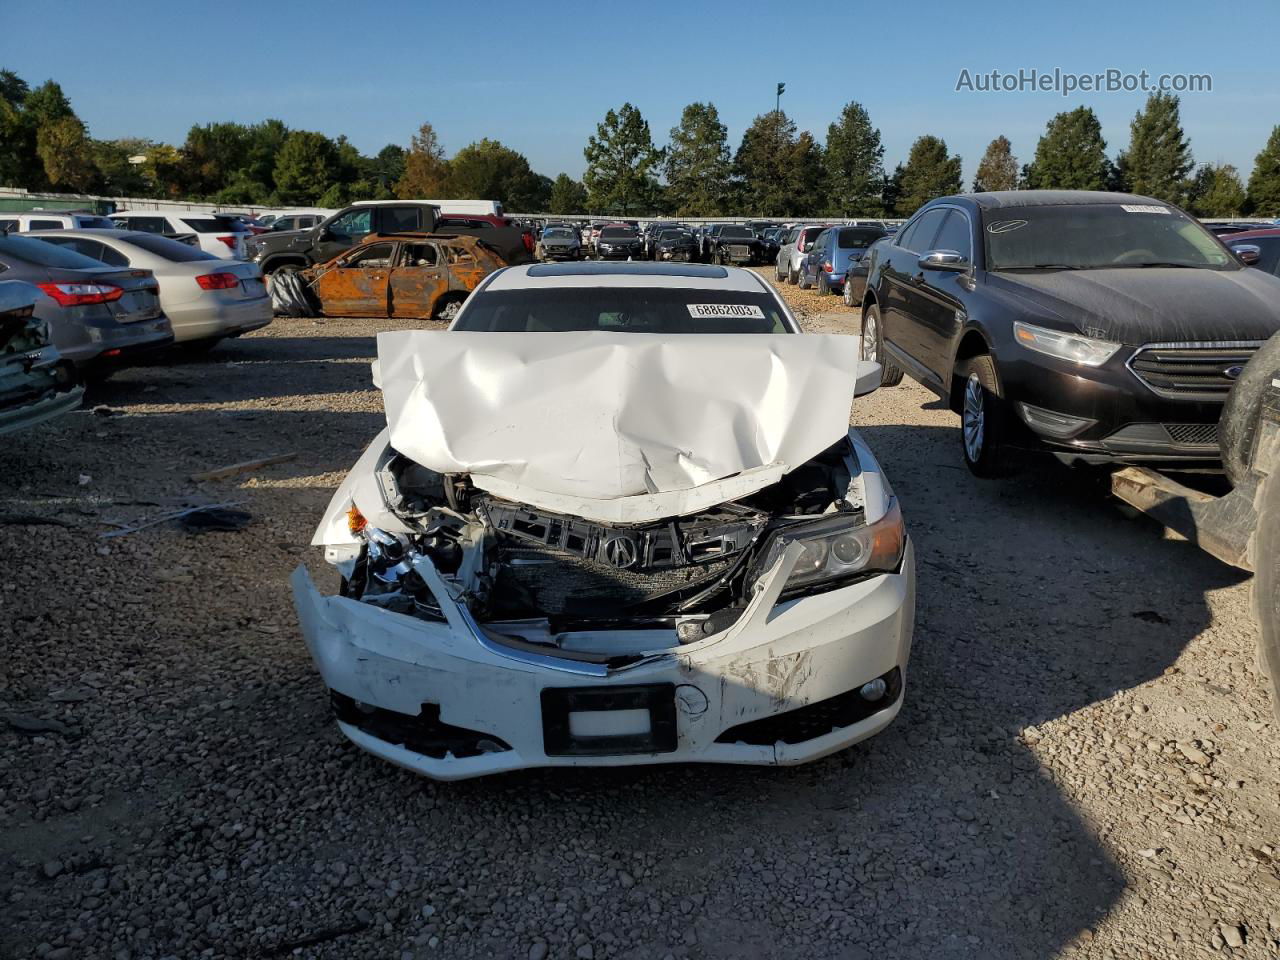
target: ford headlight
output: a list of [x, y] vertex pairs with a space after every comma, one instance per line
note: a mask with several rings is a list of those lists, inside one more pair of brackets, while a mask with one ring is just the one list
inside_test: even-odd
[[1116, 353], [1122, 344], [1087, 337], [1078, 334], [1063, 332], [1015, 321], [1013, 327], [1015, 340], [1023, 347], [1065, 360], [1093, 367], [1100, 366]]
[[756, 577], [764, 575], [792, 543], [799, 543], [804, 549], [783, 588], [782, 597], [818, 585], [836, 586], [838, 581], [844, 581], [876, 573], [895, 572], [900, 565], [905, 543], [905, 531], [897, 499], [893, 497], [884, 516], [872, 524], [862, 524], [860, 514], [836, 514], [797, 524], [778, 530], [756, 564]]

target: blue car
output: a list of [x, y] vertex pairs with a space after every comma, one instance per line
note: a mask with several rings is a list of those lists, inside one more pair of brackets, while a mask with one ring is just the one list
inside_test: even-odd
[[[871, 245], [887, 233], [879, 224], [858, 226], [834, 226], [825, 230], [818, 236], [801, 264], [799, 285], [803, 290], [815, 286], [820, 294], [843, 292], [847, 275], [851, 269], [856, 272], [864, 255]], [[861, 277], [865, 283], [866, 269], [861, 266]]]

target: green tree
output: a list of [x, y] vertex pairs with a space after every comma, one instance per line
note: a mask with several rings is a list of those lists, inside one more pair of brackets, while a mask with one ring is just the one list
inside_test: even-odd
[[1123, 154], [1125, 188], [1132, 192], [1177, 204], [1184, 203], [1189, 185], [1187, 179], [1193, 167], [1191, 149], [1180, 122], [1179, 97], [1166, 93], [1156, 93], [1149, 97], [1144, 108], [1136, 114], [1131, 124], [1130, 148]]
[[15, 73], [9, 70], [0, 70], [0, 184], [31, 188], [40, 185], [34, 180], [43, 178], [43, 165], [35, 152], [35, 129], [28, 123], [24, 111], [24, 104], [30, 92], [28, 85]]
[[1106, 152], [1106, 142], [1102, 136], [1100, 124], [1092, 109], [1082, 106], [1071, 111], [1060, 113], [1050, 120], [1037, 146], [1033, 162], [1024, 170], [1027, 187], [1034, 189], [1067, 189], [1106, 190], [1113, 172]]
[[47, 179], [53, 187], [78, 192], [88, 192], [95, 184], [96, 174], [90, 141], [83, 123], [74, 116], [65, 116], [43, 124], [37, 129], [37, 153], [43, 163]]
[[553, 183], [549, 201], [549, 213], [561, 215], [582, 214], [587, 212], [587, 193], [582, 184], [562, 172], [557, 177]]
[[293, 131], [286, 138], [275, 165], [274, 178], [279, 199], [285, 204], [314, 205], [338, 179], [339, 157], [335, 143], [321, 133], [309, 131]]
[[387, 144], [373, 158], [370, 165], [370, 174], [377, 182], [379, 186], [385, 188], [389, 191], [393, 189], [395, 184], [404, 176], [406, 164], [407, 151], [397, 144]]
[[1266, 144], [1256, 157], [1254, 167], [1249, 179], [1248, 188], [1248, 207], [1254, 215], [1266, 217], [1280, 217], [1280, 124], [1273, 128]]
[[835, 213], [847, 217], [872, 214], [879, 208], [884, 178], [882, 162], [884, 153], [879, 130], [873, 127], [868, 113], [859, 103], [851, 102], [844, 107], [838, 120], [829, 125], [825, 147], [826, 196]]
[[430, 123], [423, 123], [412, 139], [404, 161], [404, 172], [395, 185], [395, 194], [402, 199], [446, 199], [451, 197], [446, 191], [449, 172], [449, 165], [437, 135]]
[[885, 176], [881, 191], [881, 208], [883, 213], [890, 215], [896, 213], [902, 194], [902, 182], [905, 169], [903, 163], [898, 163], [895, 167], [893, 173]]
[[985, 192], [1017, 189], [1019, 172], [1016, 158], [1012, 154], [1010, 141], [1001, 134], [991, 141], [978, 165], [973, 184], [973, 192]]
[[739, 210], [752, 215], [772, 217], [799, 214], [794, 208], [795, 172], [791, 167], [797, 141], [795, 124], [780, 109], [757, 116], [745, 132], [734, 159], [734, 175], [739, 184]]
[[1190, 184], [1188, 207], [1195, 215], [1205, 217], [1228, 217], [1240, 215], [1244, 209], [1247, 197], [1244, 186], [1235, 167], [1229, 164], [1218, 165], [1204, 164], [1198, 168]]
[[538, 209], [542, 185], [524, 156], [499, 142], [486, 138], [464, 147], [450, 161], [448, 184], [450, 196], [460, 198], [497, 200], [506, 208], [515, 211], [534, 211]]
[[945, 142], [937, 137], [926, 135], [917, 139], [913, 144], [902, 172], [901, 183], [901, 194], [897, 203], [897, 212], [901, 215], [908, 216], [925, 203], [940, 196], [959, 192], [961, 188], [961, 157], [949, 155]]
[[91, 142], [91, 157], [97, 172], [98, 189], [109, 196], [142, 197], [151, 196], [153, 190], [142, 164], [131, 163], [131, 158], [143, 156], [155, 145], [149, 141], [138, 138], [126, 138], [116, 140]]
[[727, 136], [727, 128], [720, 120], [714, 104], [695, 102], [684, 107], [679, 125], [671, 129], [665, 161], [667, 207], [677, 216], [694, 217], [711, 217], [721, 215], [726, 208], [732, 171]]
[[825, 152], [810, 132], [802, 131], [797, 138], [790, 155], [791, 179], [789, 183], [791, 209], [799, 216], [815, 216], [824, 212], [830, 205], [825, 193], [828, 180], [826, 171]]
[[649, 212], [656, 207], [659, 189], [655, 175], [663, 158], [663, 153], [654, 147], [649, 126], [638, 109], [626, 102], [618, 111], [610, 109], [583, 151], [587, 166], [584, 181], [591, 209], [596, 212], [626, 215]]

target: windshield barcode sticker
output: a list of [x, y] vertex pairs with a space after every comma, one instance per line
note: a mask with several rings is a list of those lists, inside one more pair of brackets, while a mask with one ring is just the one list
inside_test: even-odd
[[1122, 209], [1128, 212], [1137, 213], [1169, 214], [1169, 209], [1160, 205], [1144, 204], [1121, 204]]
[[764, 319], [764, 314], [762, 308], [753, 304], [687, 304], [688, 310], [691, 318], [749, 318]]

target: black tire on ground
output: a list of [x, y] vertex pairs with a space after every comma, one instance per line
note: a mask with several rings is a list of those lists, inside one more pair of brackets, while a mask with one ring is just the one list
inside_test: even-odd
[[452, 323], [465, 300], [465, 296], [451, 295], [440, 300], [433, 313], [432, 319]]
[[799, 277], [798, 272], [793, 264], [789, 269], [788, 278], [788, 282], [792, 285], [798, 285]]
[[1239, 485], [1247, 476], [1249, 469], [1248, 462], [1264, 393], [1280, 368], [1280, 332], [1270, 338], [1254, 355], [1232, 387], [1225, 402], [1219, 421], [1219, 439], [1225, 473], [1234, 485]]
[[1273, 472], [1262, 482], [1258, 497], [1258, 523], [1256, 535], [1256, 571], [1252, 589], [1254, 611], [1259, 629], [1258, 664], [1269, 686], [1274, 714], [1280, 723], [1280, 472]]
[[[885, 352], [883, 338], [883, 331], [877, 304], [871, 302], [863, 313], [861, 332], [862, 342], [860, 357], [880, 363], [882, 369], [881, 386], [895, 386], [901, 383], [904, 375], [902, 370], [889, 361]], [[867, 332], [869, 315], [872, 319], [872, 342], [868, 351]]]
[[982, 478], [993, 478], [1010, 473], [1010, 463], [1005, 441], [1009, 414], [1006, 402], [999, 394], [999, 382], [994, 361], [989, 355], [979, 355], [964, 362], [956, 372], [961, 392], [961, 415], [960, 434], [962, 453], [966, 465], [975, 476]]
[[798, 288], [802, 290], [807, 290], [811, 288], [811, 285], [808, 279], [807, 272], [802, 268], [799, 273], [797, 284]]
[[782, 270], [780, 263], [775, 263], [775, 280], [780, 283], [785, 281], [786, 278]]

